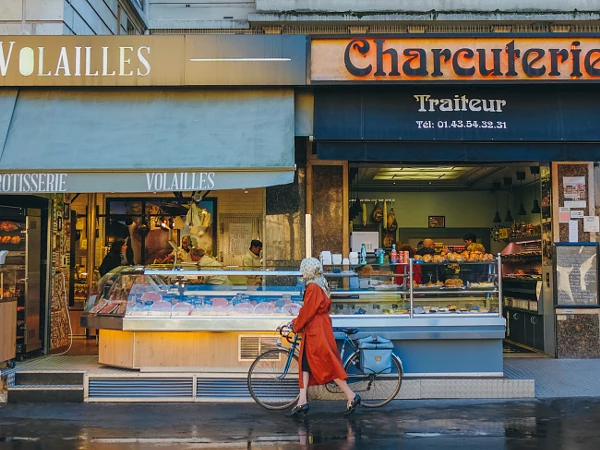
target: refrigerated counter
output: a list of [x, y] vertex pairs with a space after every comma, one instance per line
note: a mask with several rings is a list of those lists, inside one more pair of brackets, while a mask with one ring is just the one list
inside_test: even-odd
[[[277, 343], [276, 327], [296, 317], [300, 308], [304, 286], [297, 271], [272, 271], [206, 270], [175, 268], [136, 267], [118, 269], [104, 276], [87, 304], [81, 325], [100, 330], [99, 362], [108, 365], [145, 370], [236, 372], [245, 372], [256, 356]], [[489, 269], [488, 283], [449, 288], [442, 286], [413, 286], [411, 271], [402, 285], [392, 282], [403, 275], [392, 274], [365, 276], [352, 271], [326, 274], [332, 286], [332, 321], [334, 327], [352, 327], [360, 330], [356, 337], [376, 334], [394, 341], [396, 352], [402, 359], [407, 376], [501, 376], [503, 372], [502, 359], [502, 340], [506, 331], [501, 309], [501, 279], [498, 272], [500, 265], [496, 261], [484, 263]], [[246, 276], [260, 276], [263, 280], [263, 287], [250, 291], [243, 281]], [[227, 277], [232, 283], [216, 285], [205, 284], [213, 277]]]

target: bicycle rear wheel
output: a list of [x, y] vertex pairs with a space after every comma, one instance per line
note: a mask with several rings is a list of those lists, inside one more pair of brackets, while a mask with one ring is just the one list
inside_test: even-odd
[[360, 355], [357, 351], [347, 361], [345, 365], [345, 369], [349, 377], [347, 381], [350, 387], [353, 391], [361, 396], [361, 405], [368, 408], [377, 408], [385, 405], [395, 398], [399, 391], [402, 383], [402, 366], [395, 354], [392, 358], [393, 364], [391, 369], [391, 373], [381, 374], [369, 374], [362, 371], [360, 363]]
[[297, 400], [299, 395], [298, 374], [298, 359], [296, 355], [292, 353], [288, 369], [286, 370], [291, 351], [286, 349], [277, 348], [268, 351], [259, 356], [252, 364], [249, 370], [247, 379], [249, 392], [254, 400], [261, 406], [270, 410], [281, 410], [286, 409], [293, 405]]

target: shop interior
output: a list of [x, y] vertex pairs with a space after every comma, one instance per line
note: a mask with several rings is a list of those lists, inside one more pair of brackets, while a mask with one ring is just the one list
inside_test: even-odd
[[[544, 265], [551, 265], [551, 254], [543, 255], [543, 251], [549, 249], [552, 239], [550, 210], [550, 183], [548, 166], [536, 164], [523, 165], [485, 166], [459, 165], [434, 166], [420, 165], [378, 165], [356, 164], [350, 166], [349, 187], [351, 229], [350, 250], [360, 254], [362, 243], [366, 244], [367, 260], [377, 269], [377, 254], [384, 251], [386, 263], [394, 245], [399, 248], [407, 244], [415, 250], [420, 249], [426, 239], [435, 241], [436, 260], [446, 267], [463, 253], [466, 262], [501, 254], [503, 298], [503, 313], [507, 320], [508, 337], [505, 343], [505, 353], [541, 354], [544, 349], [543, 311], [541, 285]], [[485, 250], [464, 254], [468, 249], [463, 238], [471, 232]], [[427, 280], [422, 280], [423, 284], [413, 286], [426, 288]]]

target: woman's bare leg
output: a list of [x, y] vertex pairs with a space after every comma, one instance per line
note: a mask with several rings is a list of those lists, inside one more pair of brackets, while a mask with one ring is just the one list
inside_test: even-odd
[[349, 402], [352, 402], [354, 399], [356, 394], [350, 388], [345, 380], [338, 379], [334, 379], [335, 383], [340, 387], [346, 396]]
[[307, 395], [309, 379], [309, 372], [303, 371], [302, 376], [303, 374], [303, 388], [300, 388], [300, 392], [299, 399], [297, 405], [297, 406], [301, 406], [307, 403]]

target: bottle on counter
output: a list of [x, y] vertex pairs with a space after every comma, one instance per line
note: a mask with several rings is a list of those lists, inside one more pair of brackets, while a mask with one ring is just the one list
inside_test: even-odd
[[391, 264], [397, 264], [398, 260], [396, 248], [396, 245], [394, 244], [393, 243], [390, 258], [391, 256]]
[[362, 265], [366, 264], [367, 261], [366, 250], [365, 244], [362, 244], [360, 254], [360, 264]]

